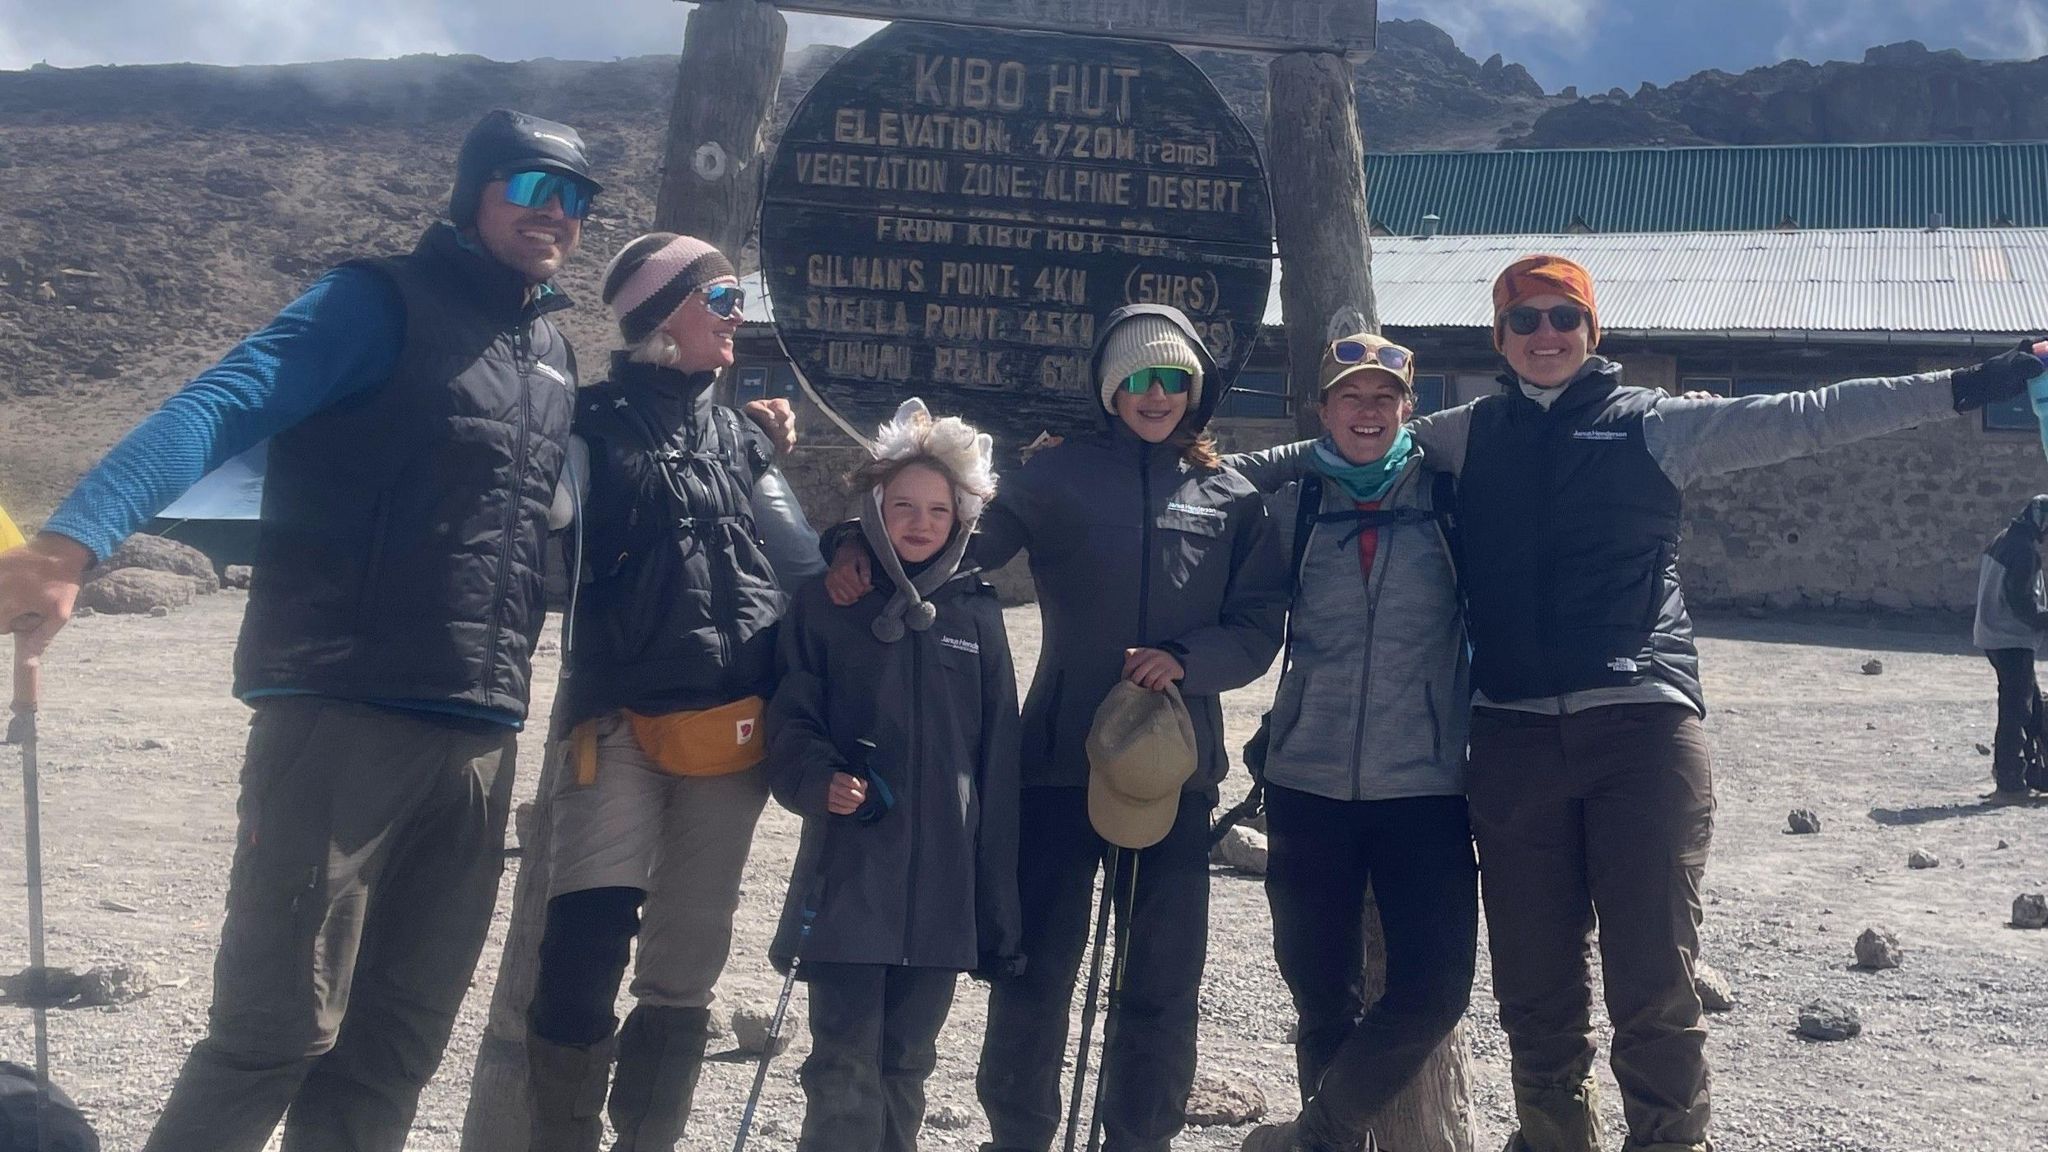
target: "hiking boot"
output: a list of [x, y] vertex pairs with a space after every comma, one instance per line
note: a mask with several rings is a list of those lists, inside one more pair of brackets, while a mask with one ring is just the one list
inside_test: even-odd
[[529, 1083], [531, 1152], [597, 1152], [602, 1136], [602, 1114], [617, 1039], [616, 1035], [592, 1045], [555, 1044], [528, 1030], [526, 1044]]
[[618, 1068], [612, 1087], [608, 1110], [617, 1138], [612, 1152], [671, 1152], [682, 1137], [700, 1074], [708, 1039], [709, 1008], [677, 1008], [641, 1005], [632, 1010], [619, 1035]]

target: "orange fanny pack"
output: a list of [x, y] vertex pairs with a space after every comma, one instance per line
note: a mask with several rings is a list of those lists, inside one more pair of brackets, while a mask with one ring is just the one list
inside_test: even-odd
[[[666, 774], [688, 778], [716, 777], [735, 774], [758, 765], [766, 755], [762, 721], [766, 702], [754, 695], [714, 709], [650, 716], [624, 711], [639, 746], [655, 767]], [[595, 734], [578, 731], [578, 782], [587, 786], [596, 776]], [[582, 745], [589, 744], [587, 755]]]

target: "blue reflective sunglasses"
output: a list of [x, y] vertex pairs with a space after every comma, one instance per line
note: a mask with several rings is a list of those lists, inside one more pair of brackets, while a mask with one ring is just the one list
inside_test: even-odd
[[709, 286], [705, 291], [705, 305], [708, 311], [722, 319], [729, 319], [741, 313], [745, 307], [746, 293], [744, 289], [736, 285], [728, 285]]
[[549, 171], [521, 171], [505, 175], [505, 198], [508, 203], [531, 210], [543, 210], [550, 200], [559, 200], [564, 217], [581, 220], [588, 214], [595, 194], [588, 185], [572, 177]]

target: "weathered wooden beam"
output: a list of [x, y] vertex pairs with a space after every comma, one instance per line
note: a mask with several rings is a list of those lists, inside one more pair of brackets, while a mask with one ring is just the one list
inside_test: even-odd
[[1282, 275], [1281, 292], [1297, 427], [1306, 435], [1319, 435], [1317, 372], [1323, 350], [1331, 340], [1362, 331], [1378, 331], [1378, 322], [1369, 269], [1370, 251], [1362, 141], [1356, 113], [1352, 66], [1343, 57], [1327, 53], [1293, 53], [1276, 57], [1269, 66], [1267, 157]]
[[[1377, 0], [1009, 0], [784, 0], [779, 6], [788, 10], [885, 20], [909, 20], [1162, 41], [1186, 46], [1245, 51], [1279, 52], [1311, 50], [1366, 56], [1376, 47]], [[703, 8], [746, 0], [698, 0]]]
[[704, 239], [738, 262], [757, 219], [762, 186], [763, 154], [787, 40], [787, 23], [774, 4], [758, 0], [726, 0], [700, 5], [689, 16], [676, 82], [656, 212], [656, 227]]
[[527, 1016], [537, 977], [541, 937], [544, 931], [550, 870], [549, 798], [566, 759], [563, 747], [549, 746], [544, 754], [536, 802], [519, 806], [515, 824], [521, 852], [510, 924], [471, 1081], [470, 1096], [460, 1144], [461, 1152], [529, 1152], [530, 1116], [525, 1044]]
[[[1381, 1148], [1403, 1152], [1474, 1152], [1472, 1078], [1466, 1025], [1461, 1022], [1429, 1058], [1415, 1078], [1373, 1117], [1369, 1124]], [[1363, 1002], [1373, 1004], [1384, 992], [1387, 961], [1376, 896], [1369, 891], [1364, 916], [1366, 948]]]

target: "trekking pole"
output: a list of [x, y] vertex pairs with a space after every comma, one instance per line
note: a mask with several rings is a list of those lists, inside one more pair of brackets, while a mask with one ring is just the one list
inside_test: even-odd
[[1098, 1005], [1111, 909], [1121, 850], [1112, 845], [1109, 870], [1105, 878], [1098, 906], [1093, 943], [1093, 953], [1084, 1001], [1080, 1039], [1076, 1060], [1076, 1070], [1071, 1092], [1062, 1152], [1074, 1152], [1076, 1143], [1084, 1086], [1087, 1079], [1091, 1043]]
[[36, 1148], [47, 1148], [45, 1112], [50, 1102], [47, 1014], [47, 981], [41, 861], [37, 751], [37, 715], [40, 699], [40, 658], [28, 654], [24, 637], [15, 636], [12, 710], [5, 741], [22, 748], [31, 986], [34, 997], [33, 1011], [36, 1082]]
[[[772, 1060], [780, 1041], [786, 1013], [801, 966], [803, 952], [818, 914], [820, 899], [830, 868], [836, 816], [827, 814], [821, 835], [815, 873], [809, 885], [801, 911], [801, 927], [771, 1020], [768, 1034], [743, 1113], [733, 1152], [744, 1152]], [[848, 774], [864, 780], [870, 779], [869, 758], [876, 746], [871, 740], [863, 739], [856, 742], [856, 762], [850, 765]]]
[[1115, 954], [1108, 988], [1103, 1057], [1098, 1070], [1087, 1152], [1099, 1152], [1103, 1133], [1103, 1094], [1108, 1063], [1118, 1018], [1117, 1010], [1126, 969], [1127, 953], [1132, 929], [1131, 920], [1134, 910], [1140, 857], [1133, 851], [1130, 870], [1129, 893], [1117, 915], [1117, 929], [1115, 935]]

